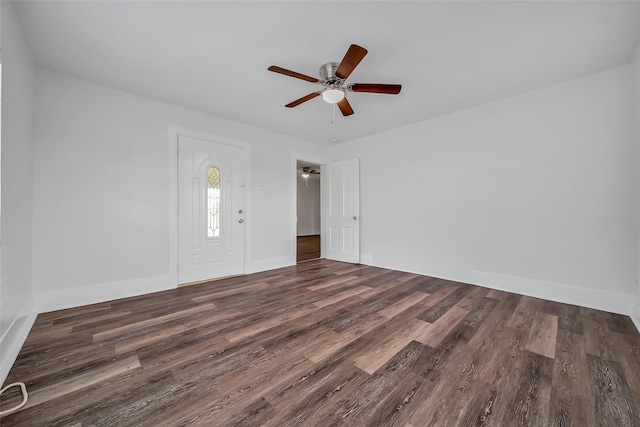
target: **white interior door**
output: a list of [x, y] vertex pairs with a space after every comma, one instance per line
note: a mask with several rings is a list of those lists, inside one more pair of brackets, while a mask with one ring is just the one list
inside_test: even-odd
[[178, 275], [180, 284], [200, 281], [240, 274], [245, 272], [244, 225], [244, 152], [242, 148], [179, 135], [178, 141], [179, 229], [179, 262]]
[[346, 161], [331, 163], [324, 166], [321, 176], [325, 176], [326, 200], [326, 226], [323, 238], [326, 242], [326, 258], [341, 261], [353, 263], [359, 263], [360, 259], [359, 238], [360, 231], [359, 202], [359, 159], [354, 159]]

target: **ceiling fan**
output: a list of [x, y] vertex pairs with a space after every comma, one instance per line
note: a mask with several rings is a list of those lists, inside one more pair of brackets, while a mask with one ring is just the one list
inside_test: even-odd
[[314, 175], [318, 175], [320, 174], [320, 170], [313, 167], [308, 166], [304, 166], [299, 169], [299, 171], [301, 178], [303, 178], [305, 182], [305, 186], [308, 186], [308, 180], [311, 176], [312, 174]]
[[303, 175], [305, 174], [309, 175], [312, 174], [320, 174], [320, 170], [313, 167], [304, 166], [306, 167], [301, 167], [300, 170]]
[[344, 117], [355, 113], [346, 97], [346, 91], [397, 95], [401, 90], [401, 84], [353, 83], [346, 84], [345, 81], [368, 52], [365, 48], [352, 43], [340, 63], [329, 62], [321, 66], [319, 71], [320, 79], [272, 65], [267, 70], [324, 86], [323, 90], [315, 91], [284, 106], [292, 108], [321, 95], [325, 101], [332, 104], [337, 104]]

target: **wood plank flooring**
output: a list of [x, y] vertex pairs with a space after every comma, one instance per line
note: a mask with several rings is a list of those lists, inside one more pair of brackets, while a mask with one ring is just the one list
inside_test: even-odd
[[297, 262], [307, 261], [320, 258], [321, 254], [320, 239], [320, 235], [311, 235], [307, 236], [297, 236]]
[[[640, 335], [628, 317], [429, 277], [366, 266], [318, 260], [287, 268], [141, 296], [39, 315], [5, 383], [25, 381], [30, 395], [27, 407], [0, 420], [3, 426], [351, 426], [640, 426]], [[19, 396], [16, 388], [3, 397], [2, 409], [14, 406]]]

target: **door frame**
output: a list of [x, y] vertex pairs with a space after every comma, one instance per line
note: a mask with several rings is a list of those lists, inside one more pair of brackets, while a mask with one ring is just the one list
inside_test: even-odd
[[250, 143], [218, 135], [170, 125], [168, 129], [168, 220], [168, 258], [169, 284], [176, 288], [179, 284], [178, 268], [179, 264], [179, 224], [178, 209], [179, 203], [178, 184], [179, 180], [178, 171], [178, 140], [180, 135], [244, 149], [244, 157], [244, 206], [246, 226], [244, 236], [244, 256], [243, 275], [248, 271], [249, 259], [251, 252], [251, 213], [250, 158]]
[[[292, 255], [291, 265], [296, 265], [297, 261], [296, 257], [297, 253], [297, 182], [298, 177], [297, 170], [297, 161], [312, 163], [320, 166], [322, 171], [327, 161], [323, 158], [311, 155], [305, 153], [293, 152], [291, 158], [291, 169], [292, 173], [291, 178], [292, 203], [291, 210], [291, 236], [290, 240], [291, 244], [290, 251]], [[323, 189], [322, 172], [320, 178], [320, 212], [321, 242], [321, 258], [325, 258], [325, 234], [324, 230], [325, 216], [325, 197]]]

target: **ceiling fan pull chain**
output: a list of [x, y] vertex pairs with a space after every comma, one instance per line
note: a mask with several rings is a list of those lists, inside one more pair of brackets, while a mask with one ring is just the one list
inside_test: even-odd
[[332, 107], [333, 112], [332, 123], [333, 128], [333, 132], [335, 132], [335, 126], [336, 108], [336, 104], [333, 104], [333, 109]]

